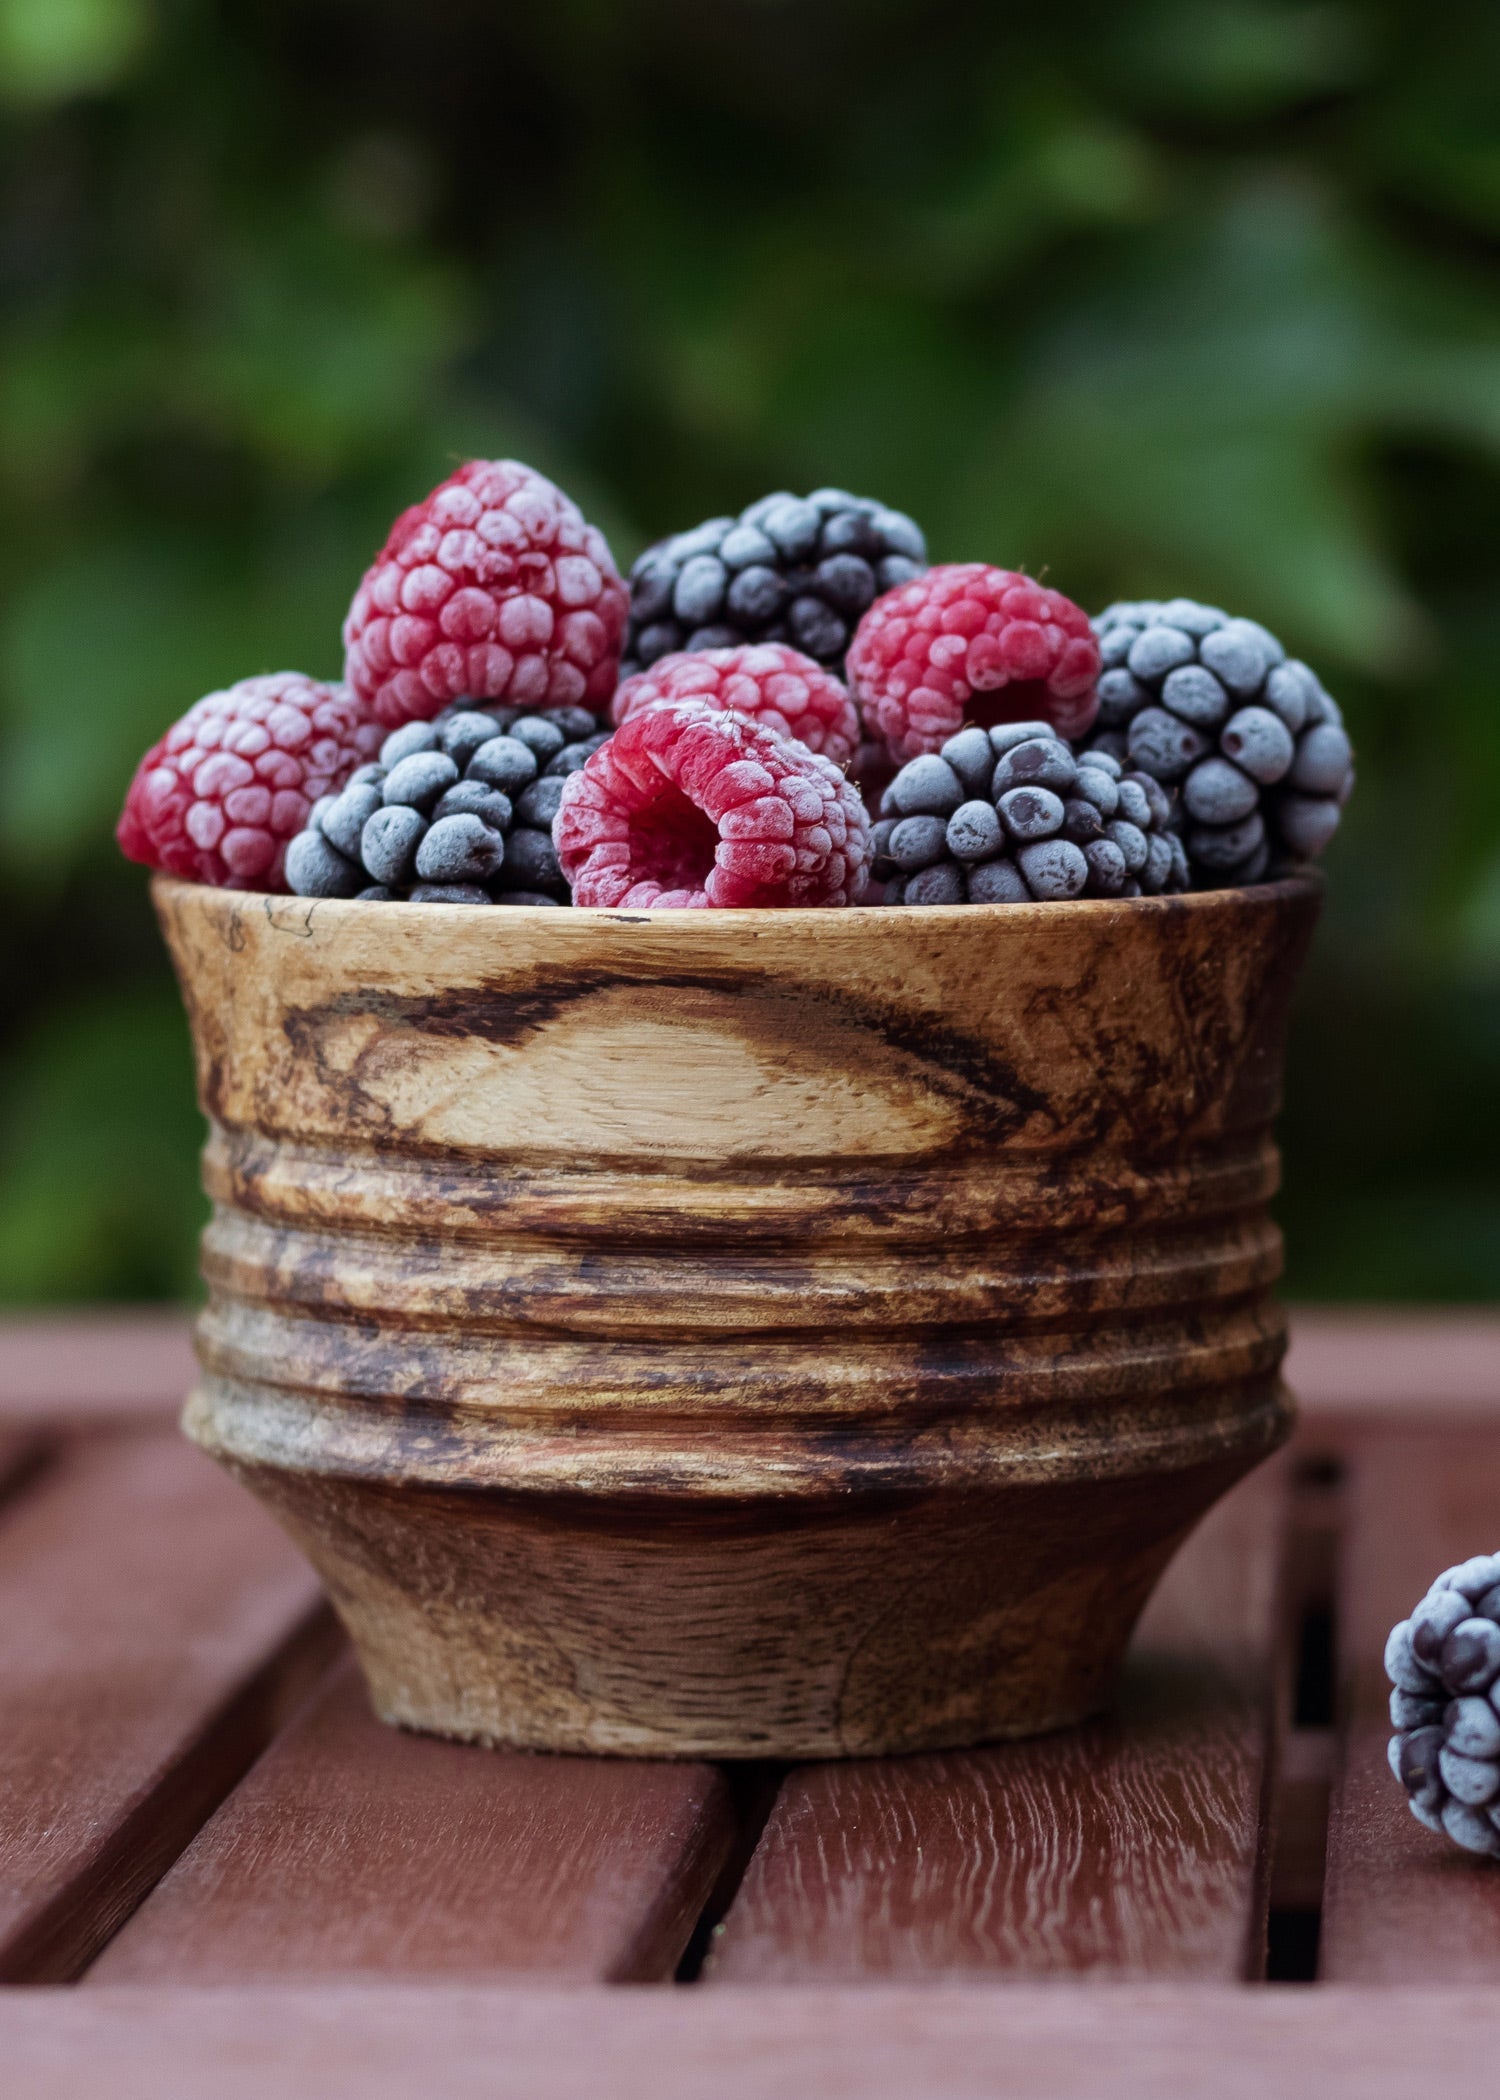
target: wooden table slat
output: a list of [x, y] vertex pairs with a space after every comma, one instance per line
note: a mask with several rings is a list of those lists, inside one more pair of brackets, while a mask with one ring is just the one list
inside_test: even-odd
[[1500, 1308], [1347, 1307], [1293, 1308], [1286, 1375], [1309, 1423], [1320, 1427], [1360, 1421], [1398, 1424], [1428, 1418], [1481, 1423], [1500, 1419]]
[[222, 1982], [359, 1973], [415, 1976], [536, 1974], [558, 1979], [647, 1980], [671, 1976], [727, 1853], [734, 1826], [728, 1787], [713, 1766], [508, 1754], [398, 1732], [375, 1719], [351, 1658], [314, 1697], [223, 1805], [94, 1967], [89, 1982]]
[[1335, 1783], [1330, 1818], [1319, 1974], [1330, 1980], [1367, 1983], [1448, 1984], [1494, 1980], [1500, 1972], [1500, 1867], [1467, 1855], [1416, 1822], [1387, 1766], [1386, 1749], [1391, 1732], [1382, 1649], [1391, 1626], [1407, 1615], [1444, 1567], [1500, 1544], [1500, 1434], [1455, 1432], [1441, 1436], [1392, 1433], [1362, 1438], [1349, 1455], [1346, 1540], [1340, 1576], [1338, 1628], [1343, 1657], [1345, 1711], [1342, 1766]]
[[1364, 1990], [1145, 1985], [1104, 1990], [1021, 1984], [992, 1990], [933, 1985], [757, 1990], [753, 1992], [341, 1986], [12, 1993], [0, 2006], [0, 2053], [9, 2100], [405, 2100], [435, 2092], [445, 2100], [599, 2100], [875, 2100], [1154, 2100], [1396, 2100], [1481, 2087], [1500, 2048], [1500, 1995], [1492, 1988], [1393, 1994]]
[[975, 1752], [800, 1767], [788, 1776], [705, 1971], [709, 1981], [766, 1982], [963, 1974], [1242, 1977], [1257, 1964], [1263, 1942], [1266, 1850], [1263, 1825], [1276, 1610], [1276, 1539], [1285, 1478], [1275, 1465], [1248, 1479], [1210, 1515], [1178, 1557], [1142, 1622], [1118, 1713], [1082, 1728]]
[[292, 1679], [316, 1662], [327, 1615], [311, 1571], [252, 1500], [176, 1436], [95, 1437], [64, 1451], [0, 1516], [0, 1982], [54, 1980], [76, 1973], [156, 1878], [264, 1741]]
[[0, 1318], [0, 1426], [62, 1426], [90, 1428], [172, 1422], [179, 1412], [196, 1374], [189, 1315], [176, 1308], [121, 1308], [77, 1309], [61, 1315], [11, 1315]]

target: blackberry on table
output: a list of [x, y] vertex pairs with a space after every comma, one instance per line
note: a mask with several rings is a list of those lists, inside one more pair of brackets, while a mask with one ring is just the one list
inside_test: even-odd
[[803, 499], [780, 491], [752, 503], [739, 517], [719, 517], [654, 544], [636, 561], [630, 577], [630, 611], [620, 678], [630, 677], [666, 655], [764, 642], [785, 643], [842, 675], [844, 652], [861, 616], [878, 595], [920, 574], [926, 565], [925, 536], [910, 518], [871, 499], [826, 487]]
[[1135, 897], [1185, 889], [1189, 875], [1169, 796], [1150, 774], [1127, 771], [1110, 752], [1076, 753], [1047, 722], [1028, 722], [959, 731], [937, 752], [918, 756], [903, 766], [885, 792], [875, 833], [874, 878], [886, 884], [885, 902], [909, 905], [1064, 901], [1079, 897]]
[[1353, 756], [1340, 711], [1308, 666], [1287, 656], [1280, 642], [1259, 624], [1186, 599], [1114, 604], [1093, 621], [1103, 667], [1098, 680], [1099, 717], [1082, 748], [1103, 751], [1157, 779], [1180, 797], [1184, 845], [1195, 886], [1206, 888], [1257, 882], [1285, 862], [1316, 858], [1332, 838], [1353, 785]]
[[1442, 1573], [1410, 1616], [1392, 1629], [1385, 1650], [1393, 1734], [1388, 1760], [1417, 1820], [1466, 1850], [1500, 1859], [1500, 1554], [1477, 1556]]
[[387, 735], [377, 760], [357, 768], [339, 794], [318, 801], [305, 828], [287, 848], [287, 880], [296, 893], [309, 896], [423, 903], [558, 905], [569, 898], [550, 832], [566, 780], [609, 738], [609, 730], [587, 709], [566, 707], [538, 716], [513, 708], [481, 708], [463, 700], [430, 721], [411, 721]]

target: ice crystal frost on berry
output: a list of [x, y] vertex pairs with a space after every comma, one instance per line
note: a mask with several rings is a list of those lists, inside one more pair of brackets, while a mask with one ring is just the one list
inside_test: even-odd
[[200, 699], [141, 760], [127, 795], [116, 833], [126, 857], [170, 874], [222, 887], [282, 890], [287, 843], [303, 828], [315, 803], [341, 788], [348, 775], [380, 747], [382, 728], [350, 690], [287, 672], [250, 678]]
[[557, 706], [603, 707], [615, 687], [628, 598], [604, 537], [551, 481], [516, 461], [471, 461], [398, 518], [381, 552], [359, 586], [344, 625], [347, 681], [388, 727], [435, 716], [454, 700], [506, 703], [533, 711]]

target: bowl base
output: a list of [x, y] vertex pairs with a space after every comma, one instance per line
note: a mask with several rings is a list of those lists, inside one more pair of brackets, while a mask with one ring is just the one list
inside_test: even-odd
[[1003, 1488], [932, 1511], [929, 1496], [887, 1496], [877, 1508], [822, 1507], [767, 1521], [766, 1511], [584, 1508], [550, 1497], [539, 1510], [517, 1495], [444, 1494], [227, 1461], [272, 1509], [316, 1566], [357, 1649], [378, 1715], [410, 1730], [511, 1749], [647, 1758], [824, 1759], [961, 1748], [1070, 1726], [1106, 1707], [1137, 1617], [1162, 1570], [1195, 1521], [1255, 1457], [1238, 1454], [1163, 1477]]

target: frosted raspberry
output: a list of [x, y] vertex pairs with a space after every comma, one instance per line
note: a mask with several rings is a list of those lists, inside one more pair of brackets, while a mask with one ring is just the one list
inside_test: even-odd
[[600, 710], [614, 689], [629, 598], [604, 537], [549, 480], [518, 462], [472, 460], [397, 519], [379, 556], [363, 578], [344, 624], [347, 681], [388, 728], [435, 716], [454, 698], [509, 702], [529, 710], [581, 704]]
[[882, 736], [897, 762], [935, 751], [967, 721], [986, 728], [1010, 721], [1045, 719], [1064, 737], [1078, 737], [1095, 718], [1099, 650], [1086, 615], [1066, 597], [1015, 572], [973, 563], [941, 565], [885, 594], [866, 612], [848, 652], [846, 671], [868, 726]]
[[283, 891], [287, 843], [303, 828], [316, 800], [339, 789], [353, 770], [378, 752], [384, 731], [347, 688], [318, 682], [293, 671], [250, 678], [200, 699], [142, 759], [126, 797], [116, 836], [126, 857], [151, 867], [218, 887]]
[[811, 658], [783, 644], [761, 644], [670, 655], [625, 681], [616, 691], [612, 712], [616, 725], [648, 705], [664, 700], [696, 699], [713, 708], [728, 708], [784, 736], [790, 736], [844, 768], [853, 758], [860, 740], [860, 719], [847, 689]]
[[865, 886], [871, 853], [869, 822], [856, 789], [829, 759], [737, 713], [712, 709], [692, 700], [664, 703], [629, 715], [616, 734], [566, 781], [552, 835], [577, 906], [644, 907], [842, 906], [857, 902]]

